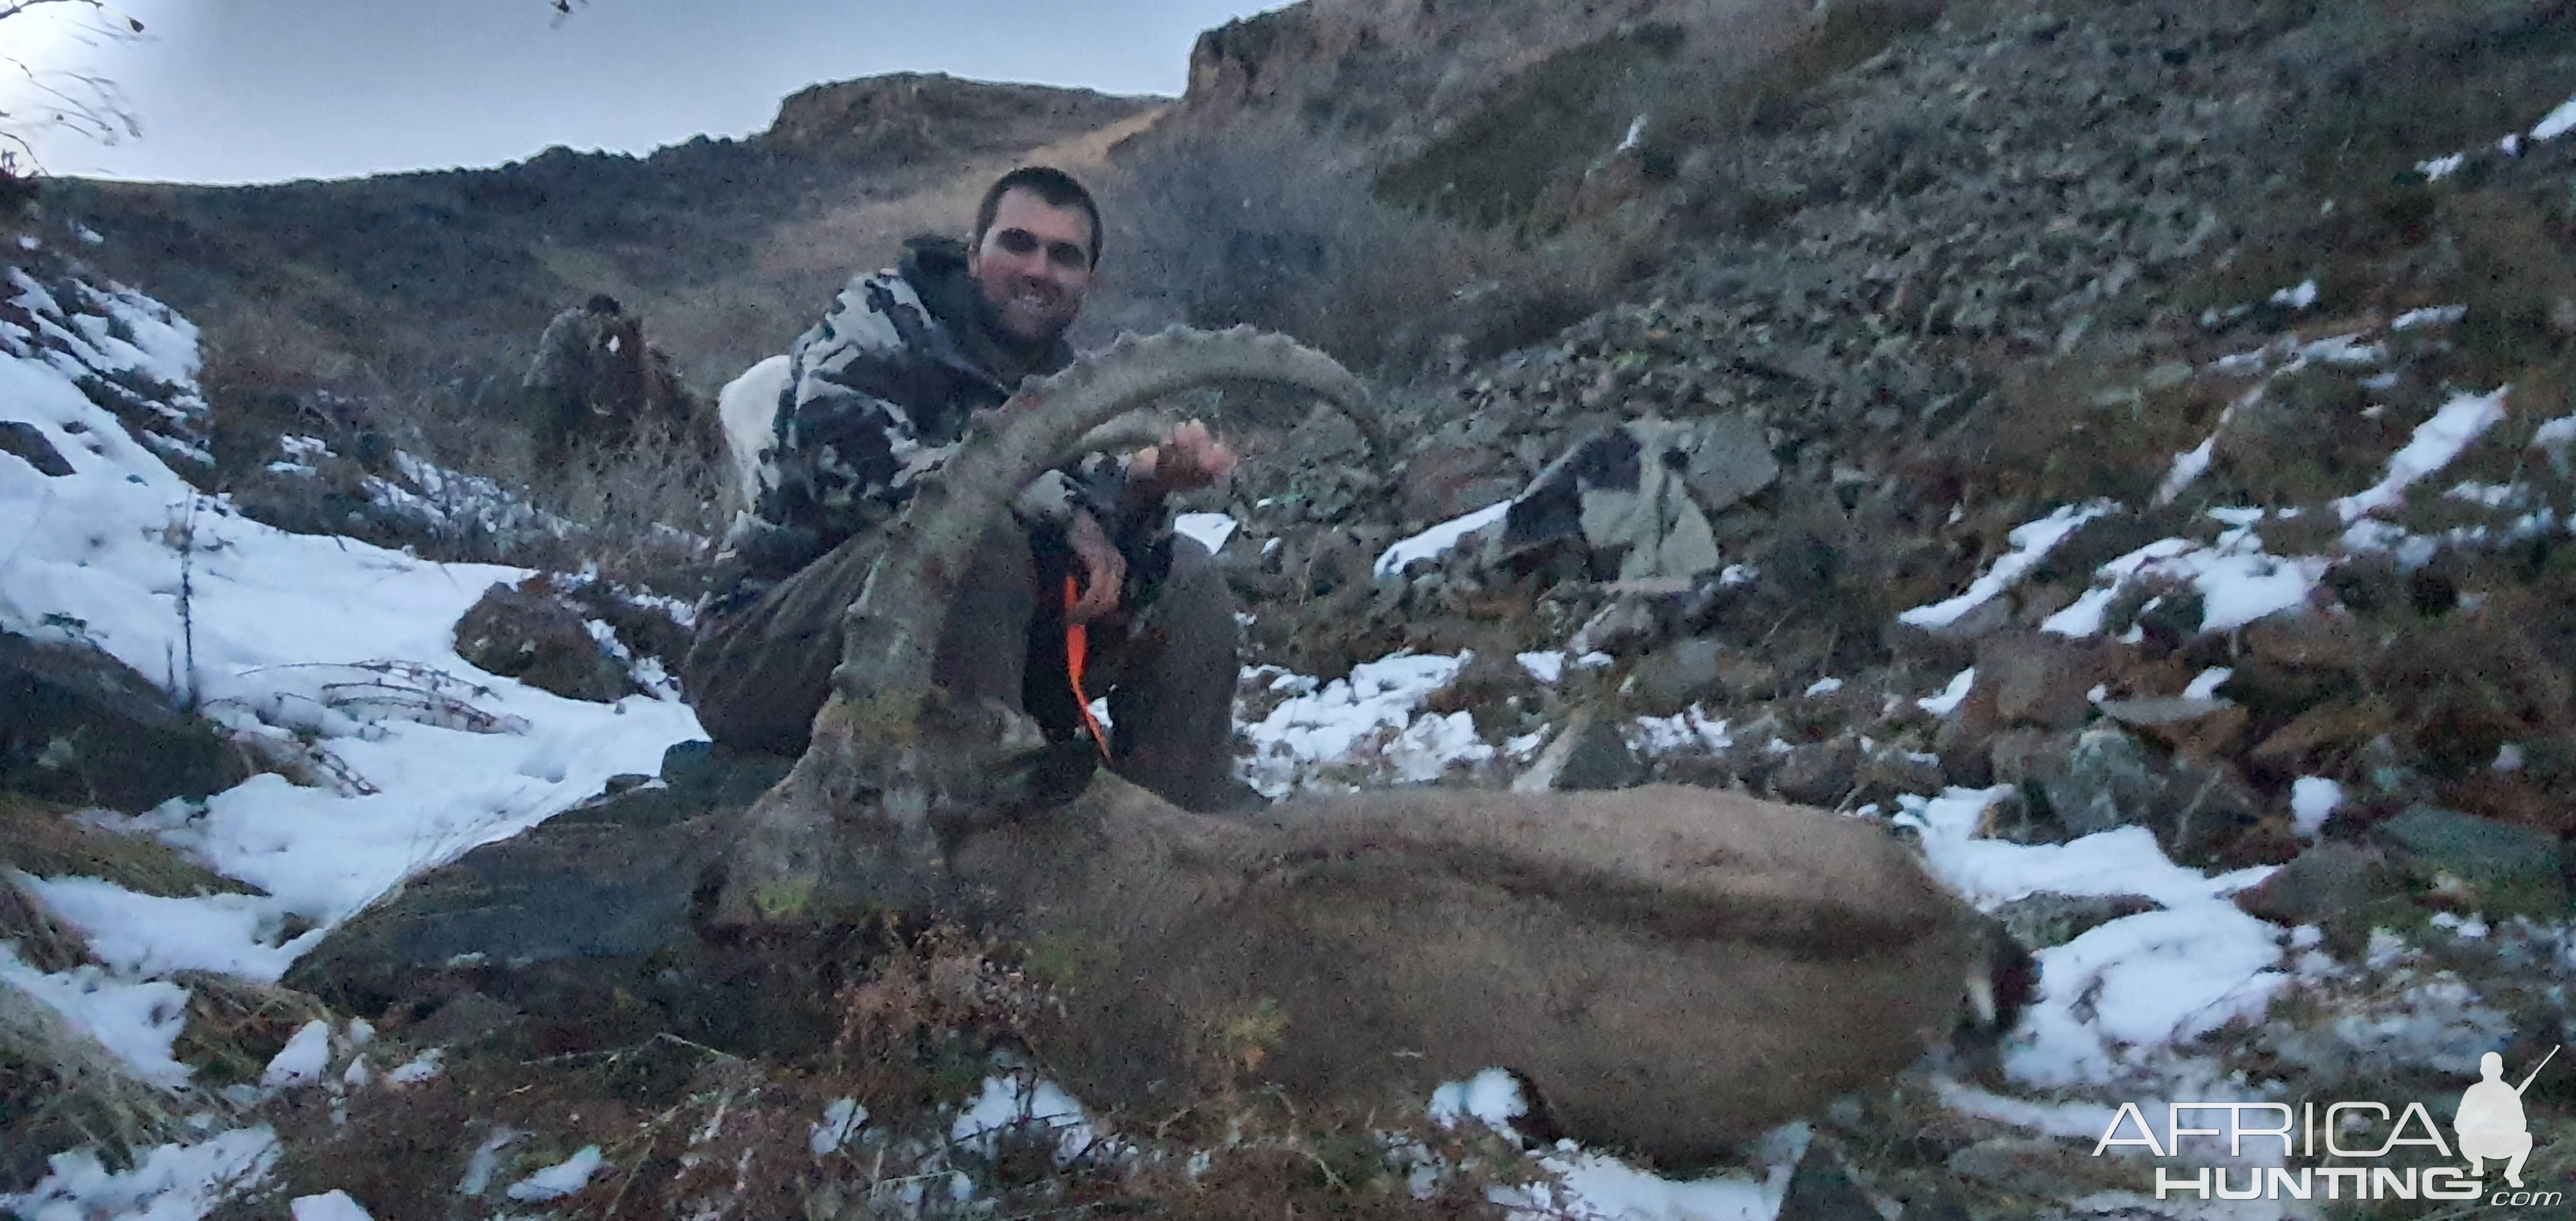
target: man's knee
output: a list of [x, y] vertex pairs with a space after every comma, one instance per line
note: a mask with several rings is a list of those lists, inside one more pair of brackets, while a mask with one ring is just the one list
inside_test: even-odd
[[814, 713], [820, 705], [820, 682], [810, 692], [784, 678], [759, 641], [738, 622], [716, 619], [702, 621], [681, 666], [681, 686], [706, 735], [712, 740], [732, 748], [793, 756], [803, 752]]
[[1157, 622], [1174, 638], [1187, 637], [1200, 648], [1217, 647], [1230, 654], [1240, 633], [1235, 600], [1222, 569], [1208, 548], [1184, 535], [1173, 540], [1171, 567], [1159, 596], [1156, 611]]

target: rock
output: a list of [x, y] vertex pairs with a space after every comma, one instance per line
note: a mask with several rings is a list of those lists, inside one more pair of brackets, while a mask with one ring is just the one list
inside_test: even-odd
[[1791, 1176], [1775, 1221], [1883, 1221], [1882, 1215], [1853, 1182], [1843, 1159], [1822, 1139], [1811, 1139]]
[[289, 972], [284, 982], [366, 1016], [424, 1007], [466, 989], [533, 1012], [579, 1013], [620, 993], [650, 997], [669, 1008], [669, 1029], [696, 1039], [717, 1031], [738, 1042], [763, 1010], [753, 999], [710, 981], [722, 973], [691, 927], [699, 892], [729, 846], [739, 811], [786, 774], [793, 760], [725, 751], [704, 743], [683, 743], [667, 751], [664, 781], [579, 805], [517, 836], [486, 845], [409, 881], [400, 894], [336, 929]]
[[1647, 715], [1670, 716], [1720, 691], [1720, 666], [1730, 659], [1731, 650], [1715, 639], [1695, 636], [1669, 645], [1643, 658], [1634, 669], [1632, 694], [1638, 711]]
[[2032, 951], [2066, 944], [2092, 929], [2124, 917], [2162, 910], [2162, 904], [2140, 895], [2071, 895], [2054, 892], [2038, 892], [2007, 903], [1991, 913], [2002, 922], [2015, 941]]
[[1573, 657], [1596, 651], [1622, 655], [1651, 644], [1666, 628], [1650, 596], [1622, 595], [1611, 600], [1582, 625], [1569, 640], [1566, 651]]
[[607, 703], [636, 691], [625, 665], [592, 635], [582, 612], [557, 594], [541, 573], [516, 587], [495, 582], [457, 623], [454, 634], [457, 651], [466, 661], [493, 674], [513, 678], [565, 697]]
[[1882, 641], [1894, 663], [1918, 673], [1944, 675], [1953, 674], [1972, 665], [1974, 658], [1974, 639], [1891, 619], [1881, 632]]
[[2374, 651], [2363, 626], [2351, 617], [2288, 611], [2267, 616], [2246, 625], [2240, 634], [2246, 657], [2289, 667], [2351, 670], [2367, 665]]
[[658, 778], [675, 790], [700, 793], [713, 808], [728, 808], [747, 805], [780, 779], [793, 761], [772, 756], [725, 747], [711, 741], [699, 740], [674, 744], [665, 750]]
[[[2061, 758], [2047, 744], [2031, 743], [2028, 754], [2017, 761], [2026, 781], [2036, 777], [2055, 817], [2072, 834], [2080, 836], [2129, 825], [2147, 826], [2170, 855], [2192, 864], [2215, 863], [2249, 848], [2257, 859], [2278, 859], [2275, 848], [2245, 838], [2260, 825], [2260, 803], [2224, 761], [2162, 763], [2127, 733], [2105, 726], [2083, 731]], [[1998, 779], [2004, 778], [2004, 763], [1998, 758]]]
[[1764, 425], [1747, 414], [1731, 413], [1709, 417], [1697, 424], [1684, 480], [1705, 512], [1713, 514], [1772, 485], [1778, 478], [1781, 470], [1771, 451]]
[[1995, 733], [1988, 721], [1962, 715], [1957, 715], [1943, 720], [1933, 734], [1933, 753], [1938, 756], [1943, 773], [1951, 785], [1981, 789], [1997, 782], [1993, 773]]
[[1731, 702], [1748, 703], [1776, 698], [1782, 690], [1782, 675], [1780, 669], [1751, 651], [1731, 650], [1720, 658], [1717, 669], [1717, 683], [1720, 693]]
[[2063, 776], [2076, 741], [2075, 736], [2066, 732], [2031, 729], [2011, 729], [1992, 734], [1986, 746], [1992, 783], [2015, 785], [2044, 785]]
[[2395, 883], [2380, 854], [2348, 843], [2328, 842], [2314, 846], [2258, 884], [2235, 896], [2237, 907], [2261, 919], [2286, 926], [2324, 925], [2359, 911], [2373, 901], [2396, 892]]
[[1435, 443], [1409, 456], [1399, 487], [1398, 511], [1405, 517], [1433, 521], [1447, 521], [1512, 497], [1526, 480], [1515, 479], [1503, 470], [1499, 455], [1492, 446], [1444, 443]]
[[142, 812], [176, 796], [201, 797], [230, 787], [246, 777], [249, 769], [212, 724], [174, 707], [171, 696], [129, 666], [87, 641], [38, 638], [0, 631], [0, 787], [51, 800]]
[[1938, 794], [1949, 781], [1940, 757], [1927, 758], [1900, 751], [1881, 750], [1870, 755], [1861, 765], [1857, 784], [1867, 799], [1885, 801], [1904, 794]]
[[1770, 775], [1770, 783], [1776, 794], [1784, 801], [1830, 808], [1840, 805], [1855, 785], [1860, 753], [1857, 742], [1850, 737], [1839, 737], [1829, 741], [1804, 743], [1791, 748]]
[[2205, 597], [2196, 589], [2179, 589], [2165, 592], [2152, 597], [2138, 609], [2131, 621], [2150, 652], [2158, 656], [2173, 651], [2200, 634], [2205, 618]]
[[[1947, 623], [1919, 630], [1938, 640], [1957, 642], [1977, 641], [1988, 634], [2004, 628], [2011, 623], [2014, 607], [2011, 598], [1998, 595], [1977, 604]], [[1930, 649], [1918, 648], [1916, 653], [1930, 653]]]
[[2568, 906], [2559, 839], [2537, 830], [2421, 804], [2377, 825], [2374, 833], [2397, 850], [2397, 857], [2415, 876], [2440, 890], [2465, 888], [2465, 897], [2490, 914], [2556, 914]]
[[2169, 854], [2189, 864], [2222, 867], [2282, 863], [2298, 850], [2297, 844], [2275, 824], [2264, 824], [2262, 803], [2231, 764], [2219, 759], [2197, 762], [2177, 760], [2169, 771], [2164, 817], [2151, 825]]
[[2225, 700], [2213, 698], [2162, 697], [2155, 698], [2104, 700], [2098, 706], [2103, 713], [2127, 726], [2138, 727], [2179, 725], [2204, 719], [2226, 711], [2235, 706]]
[[2080, 734], [2056, 775], [2041, 782], [2056, 817], [2075, 835], [2084, 835], [2148, 821], [2166, 792], [2167, 784], [2135, 740], [2117, 730], [2099, 729]]
[[14, 455], [26, 461], [40, 473], [51, 478], [72, 475], [75, 469], [61, 455], [41, 431], [26, 421], [0, 421], [0, 451]]
[[2349, 748], [2388, 735], [2398, 723], [2386, 703], [2374, 697], [2331, 700], [2308, 708], [2252, 748], [2251, 759], [2291, 766], [2317, 751]]
[[520, 1014], [517, 1008], [470, 987], [465, 987], [444, 996], [426, 1016], [410, 1024], [406, 1033], [415, 1040], [436, 1044], [466, 1043], [483, 1039], [518, 1018]]
[[1610, 790], [1630, 787], [1645, 781], [1647, 770], [1623, 737], [1616, 721], [1600, 712], [1596, 705], [1577, 709], [1560, 732], [1511, 786], [1515, 792]]
[[603, 580], [587, 579], [559, 589], [562, 597], [586, 617], [606, 623], [632, 659], [658, 658], [667, 674], [678, 674], [695, 634], [680, 623], [666, 605], [640, 598]]
[[1989, 689], [2000, 724], [2065, 729], [2082, 725], [2092, 713], [2089, 692], [2106, 678], [2098, 649], [2088, 642], [2032, 629], [1993, 633], [1979, 640], [1976, 652], [1977, 685]]
[[[2221, 759], [2234, 757], [2250, 723], [2250, 714], [2241, 707], [2226, 705], [2204, 714], [2193, 712], [2158, 720], [2159, 713], [2152, 710], [2139, 720], [2130, 720], [2125, 714], [2113, 718], [2137, 729], [2147, 738], [2165, 747], [2173, 757], [2188, 759]], [[2102, 705], [2107, 713], [2111, 712], [2109, 703]], [[2178, 706], [2169, 711], [2184, 713]], [[2143, 701], [2157, 705], [2163, 701]], [[2126, 705], [2132, 701], [2115, 701]]]

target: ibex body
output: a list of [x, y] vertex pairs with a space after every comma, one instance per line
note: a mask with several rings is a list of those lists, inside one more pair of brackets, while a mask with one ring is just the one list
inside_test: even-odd
[[1142, 340], [1027, 388], [1002, 414], [980, 419], [935, 486], [918, 493], [846, 624], [844, 660], [805, 757], [751, 812], [716, 906], [719, 923], [838, 921], [889, 908], [968, 911], [1022, 938], [1079, 944], [1092, 964], [1066, 986], [1075, 1034], [1039, 1053], [1094, 1104], [1148, 1109], [1216, 1052], [1210, 1033], [1260, 1012], [1285, 1021], [1251, 1068], [1297, 1093], [1359, 1107], [1498, 1065], [1531, 1079], [1569, 1135], [1667, 1158], [1695, 1158], [1893, 1073], [1951, 1031], [1991, 941], [1985, 924], [1877, 826], [1822, 812], [1681, 787], [1593, 795], [1410, 791], [1288, 803], [1253, 821], [1188, 813], [1105, 776], [1067, 808], [1032, 808], [1020, 786], [1035, 730], [1012, 709], [954, 702], [930, 684], [930, 653], [965, 556], [1017, 489], [1091, 431], [1153, 396], [1219, 377], [1286, 381], [1350, 402], [1360, 386], [1328, 360], [1277, 338], [1232, 332]]
[[1064, 987], [1074, 1039], [1048, 1052], [1048, 1068], [1085, 1097], [1147, 1108], [1163, 1088], [1193, 1083], [1227, 1053], [1220, 1031], [1266, 1009], [1283, 1025], [1246, 1068], [1298, 1096], [1358, 1106], [1396, 1094], [1424, 1100], [1435, 1085], [1503, 1065], [1529, 1078], [1565, 1132], [1667, 1161], [1693, 1161], [1900, 1070], [1952, 1033], [1966, 984], [1987, 946], [1983, 928], [1879, 827], [1822, 812], [1682, 786], [1541, 795], [1429, 790], [1291, 802], [1250, 823], [1191, 814], [1111, 779], [1067, 810], [971, 836], [952, 858], [953, 873], [1019, 937], [1067, 943], [1081, 967]]

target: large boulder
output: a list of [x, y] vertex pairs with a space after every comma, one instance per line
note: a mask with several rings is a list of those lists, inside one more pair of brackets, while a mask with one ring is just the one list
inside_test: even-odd
[[677, 1010], [655, 1019], [690, 1033], [733, 1024], [728, 1000], [687, 1003], [683, 962], [700, 952], [692, 921], [693, 902], [710, 869], [723, 859], [739, 812], [789, 770], [786, 758], [732, 752], [699, 741], [671, 747], [659, 779], [620, 785], [517, 836], [484, 846], [413, 879], [395, 896], [336, 929], [288, 973], [285, 982], [364, 1015], [425, 1013], [455, 994], [471, 991], [517, 1005], [575, 1015], [620, 993], [661, 995]]
[[561, 594], [543, 573], [514, 586], [495, 582], [458, 622], [453, 633], [458, 655], [487, 672], [521, 681], [565, 697], [607, 703], [636, 691], [627, 666], [590, 630], [584, 611]]
[[171, 696], [128, 665], [82, 639], [48, 639], [0, 631], [0, 787], [58, 801], [140, 812], [174, 797], [199, 797], [230, 787], [248, 775], [248, 767], [213, 725], [177, 706]]

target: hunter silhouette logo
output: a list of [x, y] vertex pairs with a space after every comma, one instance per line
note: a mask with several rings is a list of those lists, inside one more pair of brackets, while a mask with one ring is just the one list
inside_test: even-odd
[[[2175, 1101], [2166, 1105], [2167, 1122], [2160, 1134], [2138, 1103], [2123, 1104], [2093, 1152], [2097, 1156], [2122, 1145], [2143, 1148], [2159, 1158], [2198, 1157], [2201, 1150], [2238, 1160], [2235, 1166], [2202, 1166], [2185, 1177], [2162, 1165], [2155, 1166], [2155, 1196], [2196, 1195], [2204, 1200], [2309, 1199], [2486, 1201], [2489, 1205], [2557, 1207], [2566, 1201], [2562, 1191], [2526, 1189], [2521, 1173], [2536, 1144], [2523, 1107], [2523, 1095], [2560, 1049], [2554, 1047], [2516, 1084], [2505, 1076], [2502, 1055], [2488, 1052], [2480, 1059], [2481, 1078], [2464, 1089], [2450, 1129], [2458, 1141], [2454, 1150], [2423, 1101], [2396, 1108], [2375, 1101], [2305, 1102]], [[2465, 1161], [2465, 1165], [2408, 1166], [2372, 1165], [2403, 1147], [2416, 1147], [2444, 1162]], [[2250, 1147], [2260, 1157], [2278, 1139], [2278, 1164], [2244, 1165]], [[2501, 1162], [2505, 1186], [2489, 1193], [2485, 1177], [2488, 1162]], [[2187, 1154], [2184, 1140], [2191, 1137], [2214, 1138]], [[2323, 1158], [2333, 1164], [2300, 1166], [2298, 1161]]]
[[2468, 1174], [2482, 1177], [2484, 1164], [2489, 1159], [2506, 1161], [2505, 1177], [2511, 1188], [2523, 1187], [2520, 1172], [2534, 1145], [2520, 1099], [2557, 1050], [2555, 1046], [2517, 1087], [2504, 1082], [2502, 1055], [2490, 1051], [2481, 1058], [2482, 1080], [2468, 1087], [2457, 1110], [2454, 1127], [2459, 1143], [2459, 1154], [2469, 1161]]

